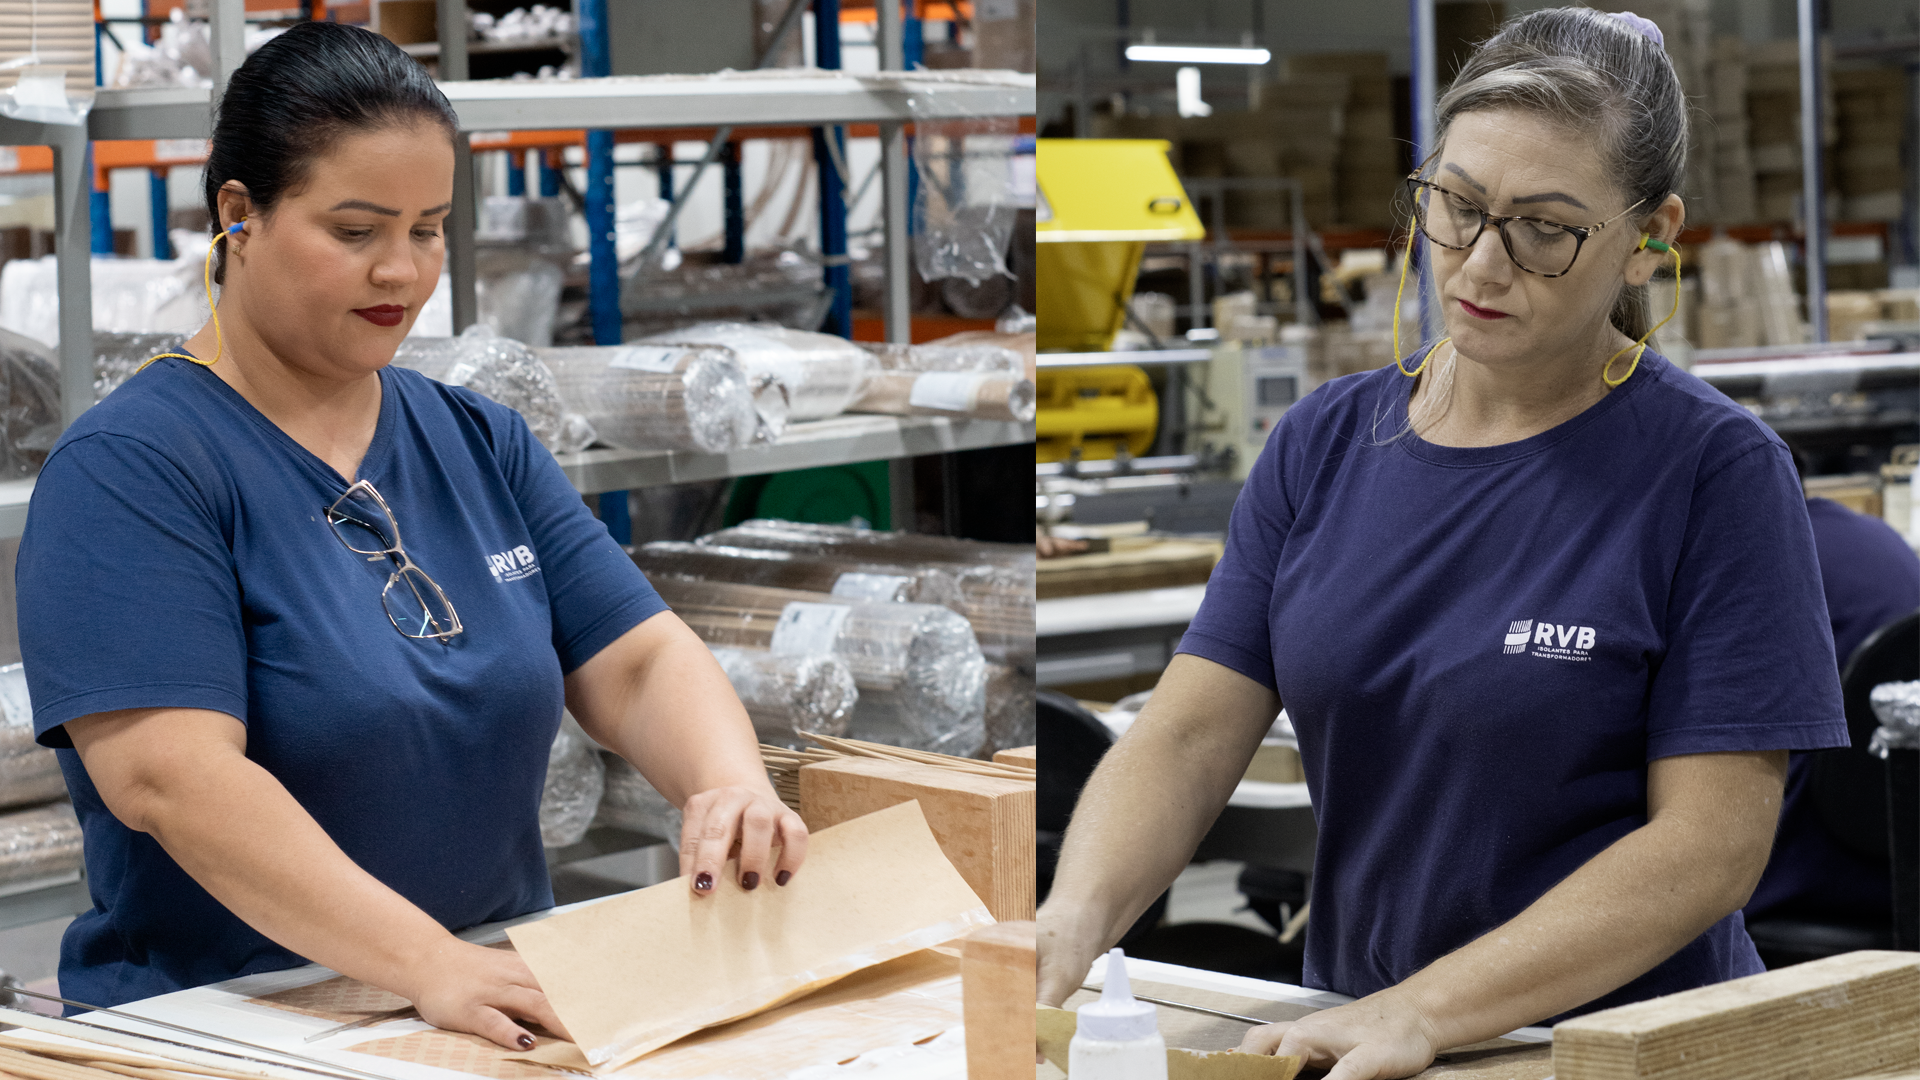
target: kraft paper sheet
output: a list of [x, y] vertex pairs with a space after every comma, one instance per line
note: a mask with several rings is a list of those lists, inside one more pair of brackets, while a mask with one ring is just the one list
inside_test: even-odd
[[993, 918], [940, 850], [917, 802], [906, 802], [811, 835], [807, 863], [785, 888], [768, 883], [749, 893], [736, 884], [737, 864], [727, 863], [708, 898], [696, 899], [682, 878], [569, 913], [507, 931], [590, 1064], [615, 1069], [693, 1032], [762, 1012], [865, 968], [958, 938]]

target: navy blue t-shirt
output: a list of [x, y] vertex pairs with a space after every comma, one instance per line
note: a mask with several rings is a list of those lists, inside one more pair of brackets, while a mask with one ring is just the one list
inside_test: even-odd
[[[1631, 380], [1570, 421], [1518, 443], [1479, 448], [1440, 447], [1404, 430], [1411, 382], [1391, 367], [1331, 381], [1285, 413], [1253, 467], [1233, 512], [1225, 552], [1180, 649], [1224, 665], [1278, 691], [1297, 732], [1320, 834], [1303, 976], [1306, 985], [1360, 997], [1392, 985], [1510, 919], [1613, 842], [1647, 821], [1647, 763], [1674, 754], [1835, 747], [1848, 739], [1804, 502], [1786, 446], [1744, 409], [1649, 351]], [[1575, 1011], [1588, 1011], [1755, 973], [1762, 968], [1737, 912], [1631, 983]]]
[[334, 535], [323, 513], [349, 486], [332, 468], [291, 439], [208, 369], [173, 358], [159, 361], [80, 417], [51, 453], [37, 482], [16, 571], [21, 644], [40, 740], [58, 752], [83, 830], [92, 907], [65, 932], [59, 978], [64, 996], [102, 1006], [306, 962], [245, 925], [194, 882], [149, 835], [128, 830], [103, 805], [61, 724], [102, 711], [163, 706], [221, 711], [246, 723], [248, 757], [275, 775], [353, 861], [453, 930], [552, 906], [536, 813], [549, 751], [563, 709], [563, 676], [665, 605], [592, 514], [516, 411], [397, 367], [382, 370], [379, 422], [359, 471], [389, 503], [407, 553], [446, 593], [465, 629], [447, 642], [403, 638], [379, 600], [393, 564], [350, 552]]
[[[1781, 821], [1770, 862], [1744, 911], [1749, 920], [1771, 915], [1884, 923], [1892, 917], [1892, 873], [1885, 860], [1867, 860], [1834, 840], [1811, 803], [1812, 756], [1797, 753], [1792, 757]], [[1890, 525], [1824, 498], [1811, 498], [1807, 502], [1837, 656], [1841, 666], [1871, 633], [1920, 607], [1920, 558]]]

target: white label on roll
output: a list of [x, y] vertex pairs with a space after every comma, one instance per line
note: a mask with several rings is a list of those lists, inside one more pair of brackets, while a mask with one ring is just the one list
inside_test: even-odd
[[773, 632], [770, 651], [777, 654], [800, 655], [830, 654], [851, 609], [848, 605], [823, 604], [804, 602], [790, 602], [783, 610]]
[[680, 362], [691, 350], [684, 347], [634, 346], [619, 349], [609, 362], [609, 367], [647, 372], [664, 373], [674, 373]]
[[937, 372], [922, 374], [914, 380], [909, 397], [909, 404], [914, 407], [960, 412], [971, 411], [976, 391], [990, 376], [979, 373], [959, 373]]
[[837, 597], [878, 602], [893, 602], [902, 588], [912, 581], [911, 576], [847, 572], [839, 575], [832, 586], [831, 595]]
[[22, 664], [14, 664], [0, 667], [0, 713], [4, 713], [4, 721], [8, 726], [23, 727], [32, 727], [32, 707]]

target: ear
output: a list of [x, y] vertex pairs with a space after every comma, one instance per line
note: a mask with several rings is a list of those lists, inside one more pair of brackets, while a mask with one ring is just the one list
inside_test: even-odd
[[[1677, 194], [1669, 194], [1642, 226], [1641, 231], [1653, 239], [1671, 245], [1676, 243], [1685, 219], [1685, 205]], [[1624, 273], [1626, 284], [1634, 286], [1646, 284], [1657, 270], [1673, 262], [1671, 254], [1646, 247], [1634, 252], [1628, 259]]]
[[[253, 207], [244, 184], [236, 180], [228, 180], [217, 192], [217, 203], [220, 213], [219, 227], [223, 233], [231, 226], [245, 219], [253, 217]], [[230, 248], [246, 233], [244, 232], [227, 237]]]

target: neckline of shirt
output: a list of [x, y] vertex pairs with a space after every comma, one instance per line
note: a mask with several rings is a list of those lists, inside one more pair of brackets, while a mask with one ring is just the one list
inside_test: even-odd
[[[1411, 456], [1432, 464], [1448, 467], [1477, 467], [1501, 464], [1540, 453], [1573, 436], [1637, 393], [1641, 387], [1663, 379], [1669, 365], [1663, 356], [1648, 348], [1633, 377], [1578, 414], [1547, 430], [1515, 442], [1476, 447], [1452, 447], [1429, 442], [1409, 429], [1395, 441]], [[1395, 431], [1406, 426], [1413, 386], [1409, 385], [1403, 390], [1389, 391]]]
[[168, 366], [192, 368], [187, 377], [194, 377], [194, 371], [213, 382], [215, 395], [221, 395], [244, 416], [285, 447], [305, 466], [319, 475], [330, 489], [343, 493], [358, 479], [367, 479], [379, 472], [386, 463], [397, 409], [394, 392], [396, 380], [389, 377], [390, 364], [377, 372], [381, 387], [381, 402], [375, 430], [354, 477], [345, 478], [335, 469], [283, 430], [208, 366], [167, 357], [174, 362]]

